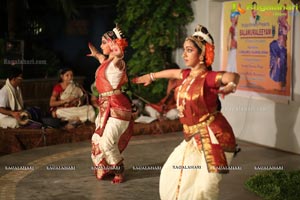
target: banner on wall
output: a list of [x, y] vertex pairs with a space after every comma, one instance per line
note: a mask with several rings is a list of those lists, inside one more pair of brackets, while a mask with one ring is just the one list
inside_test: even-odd
[[253, 1], [245, 0], [239, 1], [223, 2], [221, 42], [222, 41], [221, 53], [222, 61], [221, 70], [236, 72], [240, 74], [240, 81], [237, 94], [252, 96], [260, 96], [281, 101], [287, 101], [291, 99], [292, 59], [292, 44], [293, 40], [292, 36], [293, 18], [296, 9], [299, 9], [289, 0], [271, 0], [267, 1], [259, 0]]

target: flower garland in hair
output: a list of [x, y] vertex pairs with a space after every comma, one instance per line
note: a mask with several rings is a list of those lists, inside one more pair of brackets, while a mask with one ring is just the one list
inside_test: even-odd
[[214, 60], [214, 45], [206, 42], [205, 47], [205, 60], [206, 66], [211, 66]]
[[118, 39], [115, 39], [116, 44], [122, 49], [123, 52], [128, 45], [128, 41], [127, 43], [126, 39], [122, 38], [123, 39], [116, 38]]

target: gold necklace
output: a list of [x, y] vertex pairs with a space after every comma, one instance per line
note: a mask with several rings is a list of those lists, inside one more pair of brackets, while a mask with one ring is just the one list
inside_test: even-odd
[[[202, 70], [195, 75], [190, 73], [188, 77], [186, 78], [185, 79], [179, 87], [178, 89], [176, 105], [177, 106], [178, 114], [179, 117], [184, 117], [184, 115], [183, 113], [185, 109], [186, 104], [186, 100], [188, 96], [188, 92], [191, 86], [195, 80], [199, 75], [201, 75], [206, 72], [206, 70]], [[190, 81], [184, 92], [183, 98], [182, 99], [182, 103], [180, 103], [180, 94], [183, 86], [187, 80], [191, 80]]]
[[189, 75], [189, 76], [194, 77], [198, 76], [198, 75], [203, 73], [206, 72], [206, 69], [198, 69], [200, 70], [195, 71], [197, 70], [193, 71], [191, 71]]

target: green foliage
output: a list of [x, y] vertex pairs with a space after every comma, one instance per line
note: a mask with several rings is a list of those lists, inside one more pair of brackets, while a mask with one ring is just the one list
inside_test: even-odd
[[[118, 11], [118, 15], [116, 21], [122, 29], [129, 40], [129, 44], [132, 49], [132, 54], [127, 64], [129, 71], [129, 76], [131, 77], [162, 70], [167, 62], [172, 63], [172, 52], [179, 44], [182, 45], [183, 34], [185, 31], [185, 25], [193, 20], [193, 12], [190, 4], [192, 0], [166, 0], [162, 1], [152, 0], [119, 0], [117, 7]], [[154, 84], [149, 87], [140, 89], [140, 86], [133, 85], [134, 90], [149, 100], [153, 99], [157, 100], [165, 94], [165, 86], [161, 86], [160, 82]]]
[[246, 188], [251, 191], [255, 193], [261, 197], [266, 200], [299, 200], [300, 194], [300, 171], [268, 171], [259, 173], [249, 178], [245, 183]]

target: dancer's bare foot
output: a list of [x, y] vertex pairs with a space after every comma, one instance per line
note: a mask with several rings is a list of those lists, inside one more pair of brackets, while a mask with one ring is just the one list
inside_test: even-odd
[[115, 174], [115, 176], [112, 181], [112, 184], [117, 184], [121, 183], [125, 181], [124, 173], [120, 173], [122, 174]]
[[106, 174], [106, 171], [102, 169], [96, 169], [95, 172], [96, 177], [98, 180], [102, 180]]

